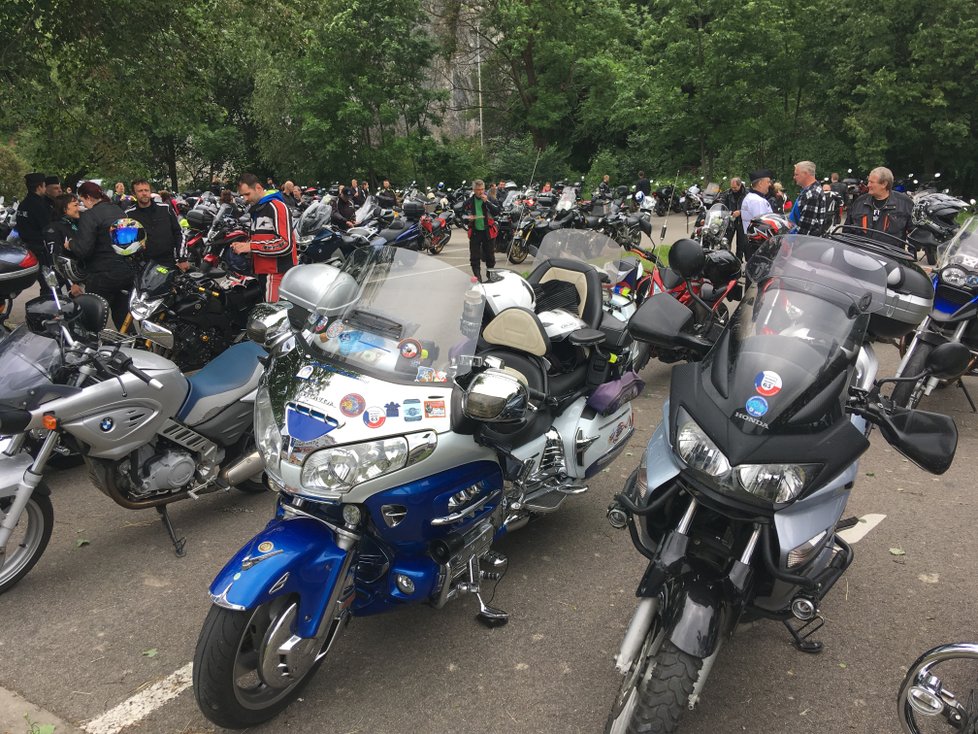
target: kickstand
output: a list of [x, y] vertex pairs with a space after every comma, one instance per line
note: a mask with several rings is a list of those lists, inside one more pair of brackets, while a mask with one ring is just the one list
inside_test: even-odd
[[978, 409], [967, 388], [963, 381], [959, 378], [957, 382], [958, 387], [961, 388], [971, 408], [972, 412], [978, 413]]
[[177, 539], [172, 523], [170, 519], [166, 505], [156, 506], [157, 513], [160, 515], [161, 521], [171, 540], [174, 546], [175, 553], [177, 557], [184, 557], [185, 551], [186, 538]]
[[801, 652], [812, 654], [817, 654], [822, 652], [823, 648], [822, 642], [807, 639], [824, 625], [824, 619], [820, 616], [815, 616], [796, 630], [791, 624], [789, 620], [783, 620], [783, 623], [793, 638], [793, 645]]

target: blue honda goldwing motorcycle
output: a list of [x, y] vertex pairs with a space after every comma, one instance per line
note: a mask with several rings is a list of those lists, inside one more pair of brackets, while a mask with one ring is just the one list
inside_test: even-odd
[[358, 248], [339, 268], [320, 263], [291, 269], [282, 281], [281, 303], [260, 305], [253, 314], [248, 334], [272, 355], [255, 401], [256, 442], [278, 500], [275, 518], [228, 562], [211, 585], [212, 607], [200, 635], [194, 662], [194, 690], [202, 712], [220, 727], [245, 728], [270, 719], [290, 703], [319, 666], [350, 619], [424, 602], [437, 608], [469, 593], [478, 599], [479, 619], [489, 627], [506, 623], [507, 615], [484, 601], [485, 583], [500, 580], [508, 560], [491, 548], [495, 540], [539, 516], [553, 512], [623, 450], [634, 429], [630, 401], [642, 388], [632, 372], [619, 375], [603, 330], [601, 275], [591, 265], [565, 260], [539, 263], [528, 283], [567, 278], [567, 290], [584, 298], [576, 307], [582, 327], [566, 336], [578, 352], [573, 358], [564, 347], [559, 373], [541, 317], [529, 308], [512, 307], [483, 321], [484, 295], [464, 272], [401, 247]]

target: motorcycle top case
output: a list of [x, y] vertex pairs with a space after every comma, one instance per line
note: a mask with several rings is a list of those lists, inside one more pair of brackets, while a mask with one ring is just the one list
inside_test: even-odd
[[911, 332], [931, 311], [934, 294], [933, 283], [921, 268], [914, 263], [892, 261], [886, 261], [886, 268], [888, 276], [885, 306], [883, 310], [870, 317], [869, 332], [872, 336], [883, 339], [898, 338]]
[[35, 281], [39, 266], [37, 259], [24, 247], [7, 242], [0, 242], [0, 297], [7, 297], [15, 295]]
[[402, 212], [404, 217], [411, 220], [415, 220], [418, 219], [426, 213], [425, 205], [423, 202], [415, 200], [407, 200], [403, 203]]
[[186, 215], [187, 221], [191, 228], [197, 230], [205, 230], [210, 228], [214, 221], [215, 213], [209, 209], [203, 208], [196, 208], [190, 210]]

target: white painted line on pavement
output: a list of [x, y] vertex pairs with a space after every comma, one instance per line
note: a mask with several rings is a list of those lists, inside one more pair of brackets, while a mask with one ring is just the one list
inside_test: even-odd
[[161, 706], [175, 698], [192, 685], [192, 663], [188, 663], [168, 677], [144, 689], [120, 704], [96, 718], [82, 725], [83, 730], [92, 734], [115, 734], [125, 728], [140, 721]]
[[860, 518], [856, 525], [841, 531], [838, 534], [842, 539], [851, 545], [857, 543], [885, 519], [886, 516], [882, 514], [868, 514]]

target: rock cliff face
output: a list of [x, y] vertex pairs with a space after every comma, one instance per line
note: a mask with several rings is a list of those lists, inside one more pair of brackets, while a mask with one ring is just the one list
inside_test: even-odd
[[470, 8], [459, 0], [426, 0], [423, 7], [431, 20], [428, 30], [444, 53], [432, 58], [432, 69], [427, 82], [432, 88], [445, 91], [448, 95], [441, 125], [435, 129], [434, 133], [451, 138], [463, 136], [474, 137], [479, 135], [479, 93], [478, 67], [480, 59], [478, 37], [475, 32], [476, 18]]

